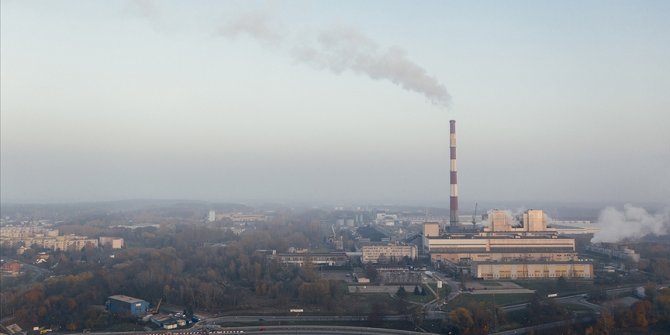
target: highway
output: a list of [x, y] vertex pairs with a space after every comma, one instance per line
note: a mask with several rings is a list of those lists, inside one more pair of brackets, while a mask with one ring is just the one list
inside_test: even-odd
[[574, 324], [578, 322], [583, 323], [588, 322], [594, 319], [591, 317], [584, 317], [577, 319], [572, 319], [548, 323], [532, 326], [493, 333], [490, 335], [502, 335], [523, 334], [527, 333], [531, 331], [537, 331], [556, 328]]
[[[358, 327], [321, 326], [264, 326], [258, 327], [235, 328], [234, 331], [244, 331], [244, 334], [305, 334], [326, 335], [349, 334], [363, 334], [376, 335], [380, 334], [401, 335], [432, 334], [430, 333], [417, 332], [380, 328]], [[218, 333], [222, 335], [226, 333]]]
[[306, 326], [296, 325], [294, 326], [265, 326], [231, 327], [222, 327], [215, 329], [189, 329], [168, 331], [124, 332], [93, 332], [88, 334], [101, 335], [214, 335], [237, 334], [253, 335], [256, 334], [276, 334], [281, 335], [302, 334], [325, 335], [351, 334], [376, 335], [386, 334], [395, 335], [406, 335], [431, 334], [433, 333], [418, 332], [381, 328], [359, 327], [333, 326], [326, 326], [310, 325]]
[[[224, 323], [231, 323], [236, 322], [243, 323], [258, 322], [263, 323], [286, 322], [317, 322], [340, 321], [367, 321], [368, 317], [364, 315], [348, 316], [322, 316], [308, 315], [286, 316], [273, 316], [258, 315], [254, 316], [225, 316], [210, 318], [200, 323], [204, 326], [209, 325], [214, 325]], [[408, 316], [404, 315], [389, 315], [382, 317], [383, 320], [392, 321], [401, 321], [408, 320]]]
[[[588, 302], [584, 294], [578, 294], [574, 295], [566, 296], [551, 299], [558, 304], [576, 304], [581, 305], [597, 312], [601, 311], [602, 307], [598, 305]], [[530, 304], [527, 303], [521, 303], [512, 305], [500, 306], [500, 308], [506, 312], [514, 311], [524, 309]]]

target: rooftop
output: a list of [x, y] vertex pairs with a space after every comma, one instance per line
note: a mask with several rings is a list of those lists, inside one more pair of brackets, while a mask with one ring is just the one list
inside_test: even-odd
[[131, 297], [124, 295], [112, 295], [114, 296], [109, 296], [108, 299], [112, 299], [128, 303], [132, 304], [136, 303], [147, 302], [145, 301], [137, 298]]

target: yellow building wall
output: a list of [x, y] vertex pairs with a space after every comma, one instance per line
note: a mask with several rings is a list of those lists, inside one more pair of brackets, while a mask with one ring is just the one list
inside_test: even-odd
[[477, 263], [472, 266], [473, 274], [478, 278], [498, 280], [496, 279], [536, 279], [557, 278], [561, 277], [568, 278], [576, 278], [589, 279], [593, 277], [593, 271], [592, 264], [588, 263]]

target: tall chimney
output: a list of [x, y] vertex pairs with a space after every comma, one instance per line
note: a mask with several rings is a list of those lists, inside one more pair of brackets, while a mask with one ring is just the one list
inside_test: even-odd
[[456, 153], [456, 141], [455, 120], [450, 120], [450, 188], [450, 228], [459, 227], [458, 212], [458, 189], [457, 176]]

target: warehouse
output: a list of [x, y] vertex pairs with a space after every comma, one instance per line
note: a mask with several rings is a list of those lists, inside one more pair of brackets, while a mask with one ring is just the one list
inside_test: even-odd
[[148, 302], [140, 299], [127, 296], [123, 295], [114, 295], [107, 298], [106, 306], [107, 310], [114, 314], [123, 314], [128, 313], [135, 316], [140, 316], [147, 313], [149, 306]]

